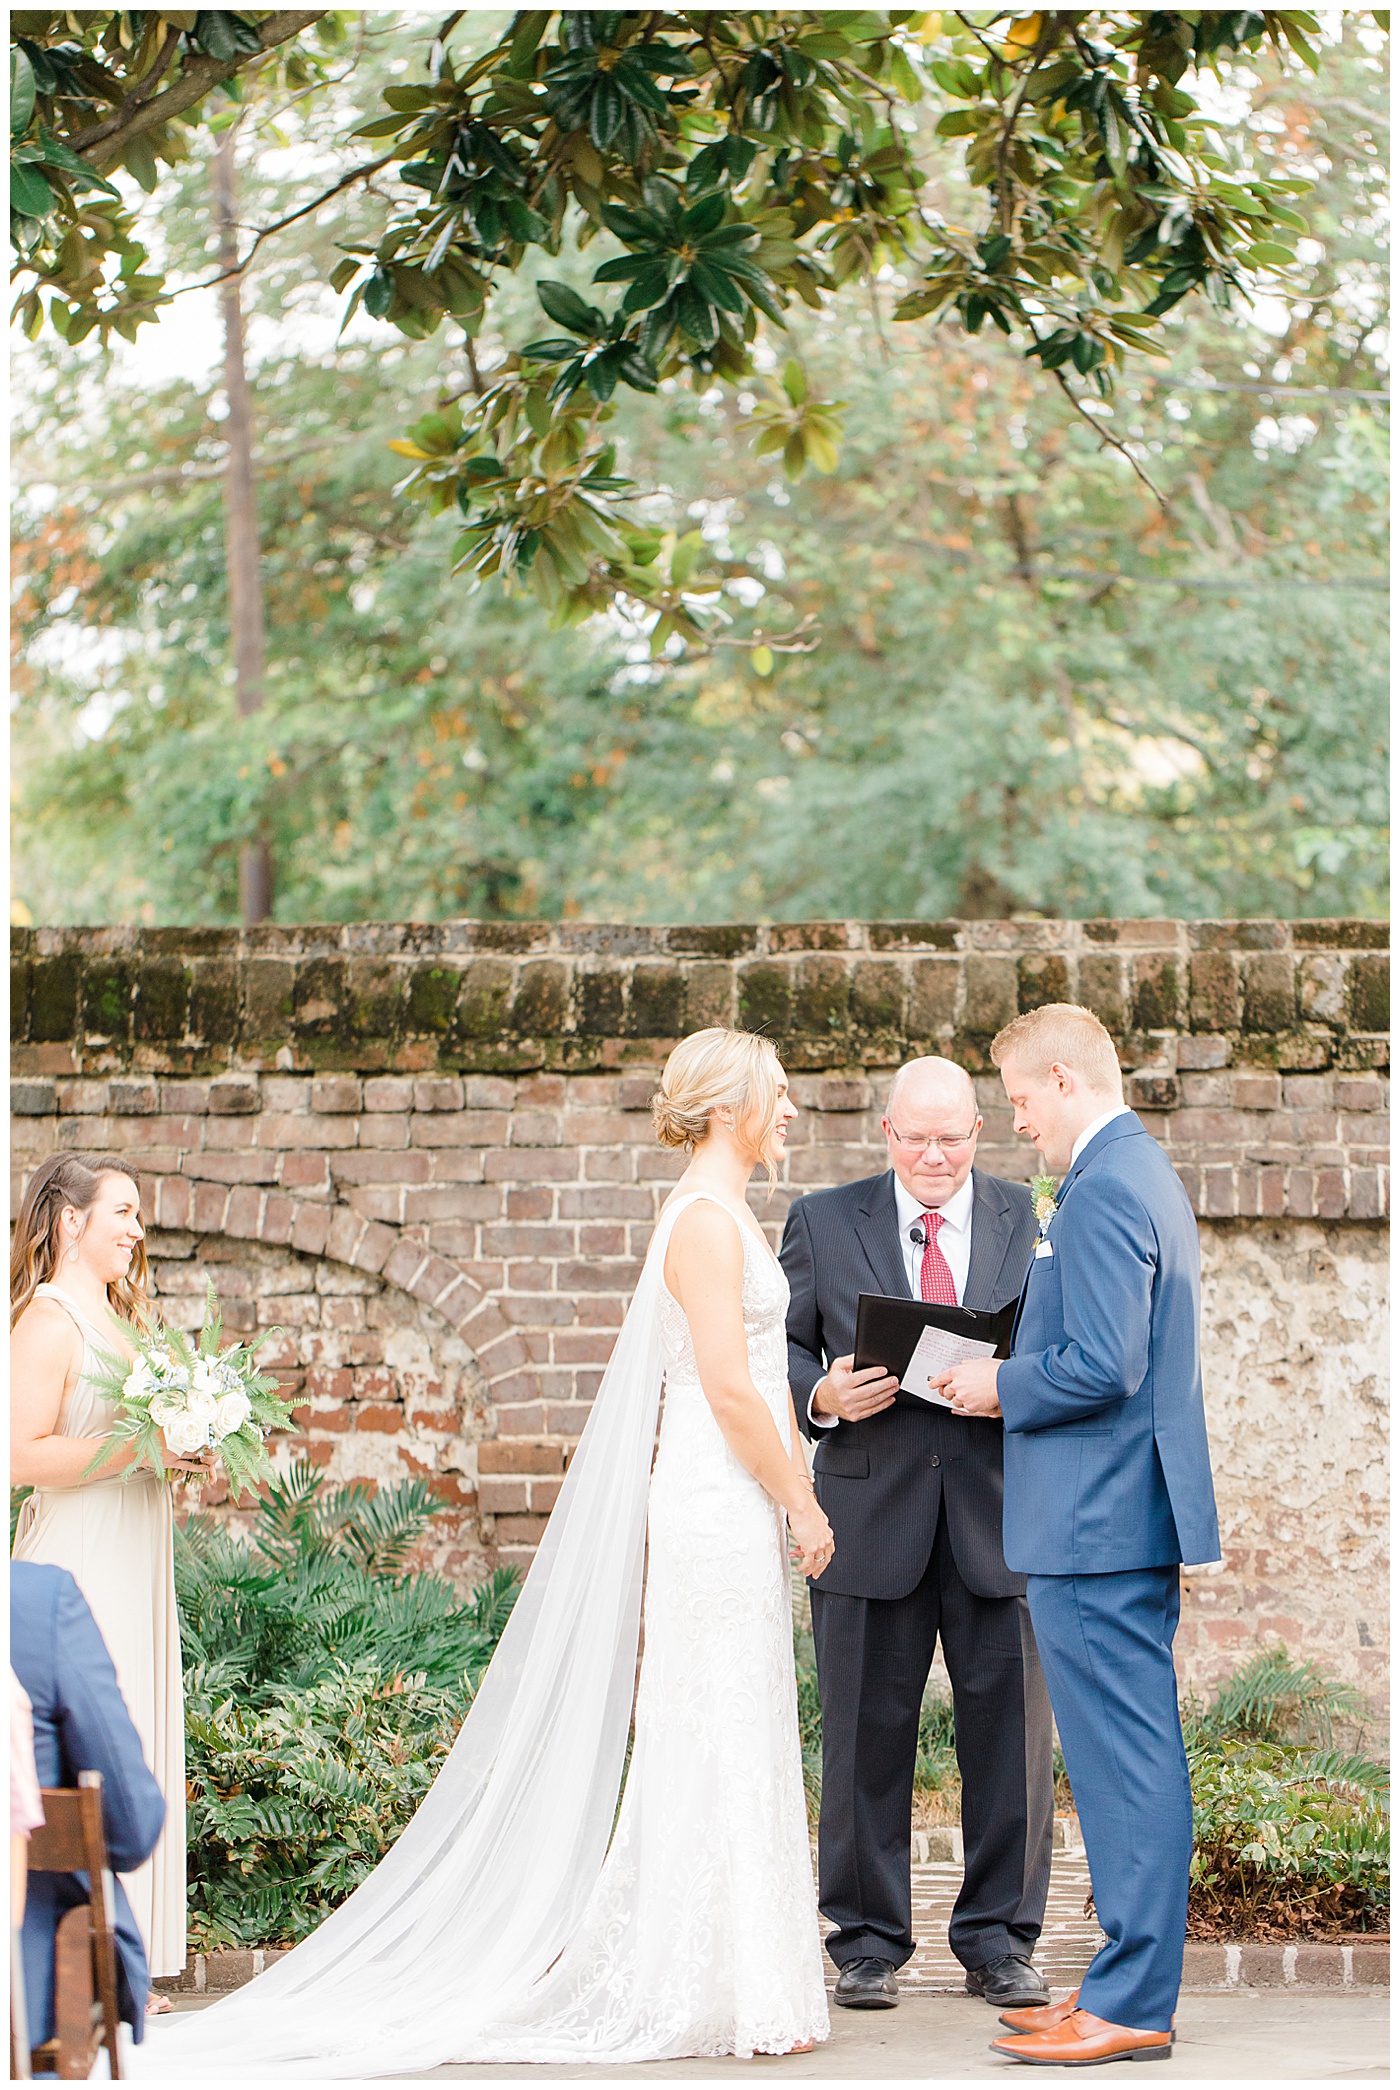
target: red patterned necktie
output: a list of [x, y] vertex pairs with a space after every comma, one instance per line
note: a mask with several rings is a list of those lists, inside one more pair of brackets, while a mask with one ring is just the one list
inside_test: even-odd
[[952, 1272], [937, 1242], [937, 1235], [943, 1223], [944, 1214], [935, 1210], [924, 1213], [925, 1246], [921, 1269], [921, 1296], [924, 1301], [952, 1306], [958, 1305], [958, 1301]]

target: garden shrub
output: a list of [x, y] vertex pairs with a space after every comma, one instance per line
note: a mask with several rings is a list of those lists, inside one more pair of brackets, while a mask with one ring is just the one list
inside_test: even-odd
[[1196, 1836], [1191, 1878], [1190, 1929], [1195, 1936], [1227, 1937], [1303, 1936], [1321, 1931], [1387, 1929], [1389, 1912], [1387, 1778], [1384, 1767], [1339, 1753], [1244, 1740], [1214, 1743], [1191, 1757]]
[[293, 1944], [313, 1930], [367, 1876], [407, 1824], [443, 1765], [470, 1702], [469, 1688], [433, 1688], [415, 1678], [387, 1680], [372, 1660], [335, 1664], [331, 1675], [313, 1685], [272, 1687], [259, 1705], [242, 1700], [231, 1679], [197, 1666], [186, 1678], [188, 1817], [189, 1941], [193, 1950]]
[[1333, 1931], [1386, 1929], [1389, 1916], [1388, 1767], [1334, 1746], [1337, 1722], [1361, 1723], [1362, 1706], [1355, 1691], [1306, 1662], [1274, 1648], [1253, 1658], [1222, 1685], [1207, 1709], [1189, 1701], [1182, 1713], [1196, 1815], [1189, 1923], [1191, 1935], [1206, 1937], [1308, 1936]]
[[509, 1614], [519, 1580], [515, 1569], [500, 1569], [467, 1601], [436, 1575], [403, 1572], [407, 1554], [442, 1505], [420, 1479], [372, 1493], [362, 1483], [331, 1490], [318, 1470], [302, 1462], [259, 1503], [251, 1540], [239, 1539], [198, 1514], [176, 1533], [176, 1576], [185, 1664], [190, 1936], [193, 1949], [293, 1943], [316, 1926], [367, 1875], [411, 1818], [449, 1751]]

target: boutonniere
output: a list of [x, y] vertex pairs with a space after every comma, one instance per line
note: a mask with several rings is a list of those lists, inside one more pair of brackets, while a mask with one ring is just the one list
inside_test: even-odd
[[1058, 1210], [1055, 1192], [1055, 1180], [1049, 1173], [1041, 1172], [1032, 1177], [1030, 1184], [1034, 1212], [1041, 1235], [1045, 1234], [1051, 1220]]

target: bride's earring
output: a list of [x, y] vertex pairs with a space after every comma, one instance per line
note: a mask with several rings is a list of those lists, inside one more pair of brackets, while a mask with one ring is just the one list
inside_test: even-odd
[[65, 1259], [67, 1263], [72, 1264], [77, 1261], [79, 1253], [79, 1245], [75, 1242], [69, 1250]]

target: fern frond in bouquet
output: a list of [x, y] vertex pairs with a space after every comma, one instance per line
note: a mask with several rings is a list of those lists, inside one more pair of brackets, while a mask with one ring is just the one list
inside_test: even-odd
[[122, 1322], [121, 1333], [138, 1351], [134, 1360], [110, 1353], [93, 1376], [93, 1384], [117, 1409], [113, 1429], [86, 1470], [89, 1475], [108, 1459], [114, 1445], [128, 1445], [135, 1455], [122, 1477], [129, 1478], [144, 1466], [164, 1471], [166, 1455], [221, 1464], [235, 1501], [274, 1475], [265, 1440], [269, 1430], [291, 1428], [291, 1407], [278, 1390], [278, 1380], [258, 1367], [255, 1353], [280, 1329], [268, 1328], [249, 1341], [221, 1349], [222, 1317], [212, 1280], [207, 1280], [205, 1319], [196, 1342], [180, 1329], [164, 1326], [149, 1334]]

